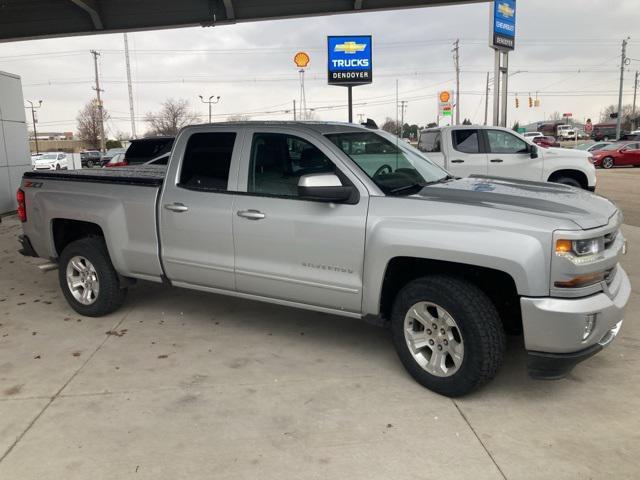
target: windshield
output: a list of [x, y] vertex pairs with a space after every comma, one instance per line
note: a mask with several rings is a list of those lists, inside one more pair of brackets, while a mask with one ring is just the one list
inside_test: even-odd
[[57, 158], [57, 154], [45, 154], [40, 157], [41, 160], [54, 160]]
[[376, 132], [353, 132], [351, 133], [330, 134], [326, 136], [355, 162], [386, 195], [405, 195], [414, 193], [426, 185], [447, 180], [451, 178], [446, 171], [435, 165], [422, 156], [412, 147], [396, 138], [396, 144]]

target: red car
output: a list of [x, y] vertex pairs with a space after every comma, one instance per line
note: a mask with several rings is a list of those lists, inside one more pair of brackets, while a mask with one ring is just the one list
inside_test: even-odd
[[640, 166], [640, 142], [616, 142], [592, 153], [593, 157], [593, 164], [597, 167], [601, 167], [607, 169], [617, 166], [626, 166], [631, 165], [635, 167]]
[[556, 138], [552, 136], [537, 136], [532, 139], [532, 140], [535, 144], [539, 146], [548, 148], [549, 147], [559, 147], [561, 146], [559, 142], [557, 142]]

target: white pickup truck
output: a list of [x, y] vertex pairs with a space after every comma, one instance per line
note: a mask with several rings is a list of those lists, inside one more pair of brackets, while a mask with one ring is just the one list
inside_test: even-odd
[[596, 186], [596, 177], [595, 168], [592, 163], [592, 155], [587, 152], [567, 149], [539, 147], [515, 132], [504, 128], [480, 126], [454, 126], [425, 129], [420, 134], [418, 147], [431, 160], [457, 176], [486, 175], [534, 181], [546, 181], [568, 185], [594, 191]]

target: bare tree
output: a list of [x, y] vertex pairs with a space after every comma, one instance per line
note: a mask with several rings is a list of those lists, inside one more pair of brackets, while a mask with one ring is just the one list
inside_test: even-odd
[[159, 112], [155, 113], [150, 112], [146, 114], [145, 121], [149, 123], [150, 128], [146, 135], [158, 135], [175, 136], [182, 127], [195, 123], [199, 123], [197, 115], [190, 110], [190, 106], [188, 101], [184, 99], [175, 100], [171, 98], [164, 101]]
[[561, 120], [563, 117], [561, 113], [557, 111], [554, 111], [550, 116], [550, 120], [555, 121]]
[[[96, 100], [92, 99], [91, 101], [87, 102], [83, 108], [79, 111], [77, 118], [77, 123], [78, 137], [92, 148], [97, 149], [100, 147], [100, 113]], [[106, 122], [110, 118], [108, 113], [103, 107], [102, 111], [103, 117], [103, 122]]]
[[389, 117], [387, 117], [381, 128], [383, 130], [387, 132], [391, 133], [395, 135], [399, 135], [400, 131], [400, 125], [394, 120]]
[[[633, 126], [633, 109], [632, 105], [624, 105], [622, 109], [621, 123], [623, 131], [628, 131], [632, 130]], [[600, 119], [600, 123], [612, 123], [617, 121], [617, 117], [611, 119], [611, 115], [617, 113], [618, 111], [617, 105], [610, 105], [602, 111]], [[636, 118], [639, 116], [636, 112]], [[636, 122], [637, 125], [637, 119]]]

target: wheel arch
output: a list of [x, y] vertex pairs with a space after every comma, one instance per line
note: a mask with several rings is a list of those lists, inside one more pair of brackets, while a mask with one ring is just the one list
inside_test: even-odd
[[507, 331], [518, 333], [522, 332], [522, 322], [520, 306], [520, 297], [514, 278], [508, 273], [495, 269], [480, 266], [448, 261], [420, 258], [399, 256], [390, 259], [385, 270], [380, 297], [379, 309], [382, 318], [389, 319], [394, 300], [398, 292], [411, 281], [431, 275], [446, 275], [465, 280], [474, 285], [484, 292], [494, 304]]
[[557, 170], [551, 173], [546, 181], [553, 182], [559, 179], [565, 177], [574, 179], [580, 184], [581, 188], [586, 189], [589, 185], [588, 177], [583, 171], [575, 169], [560, 169], [562, 170]]

